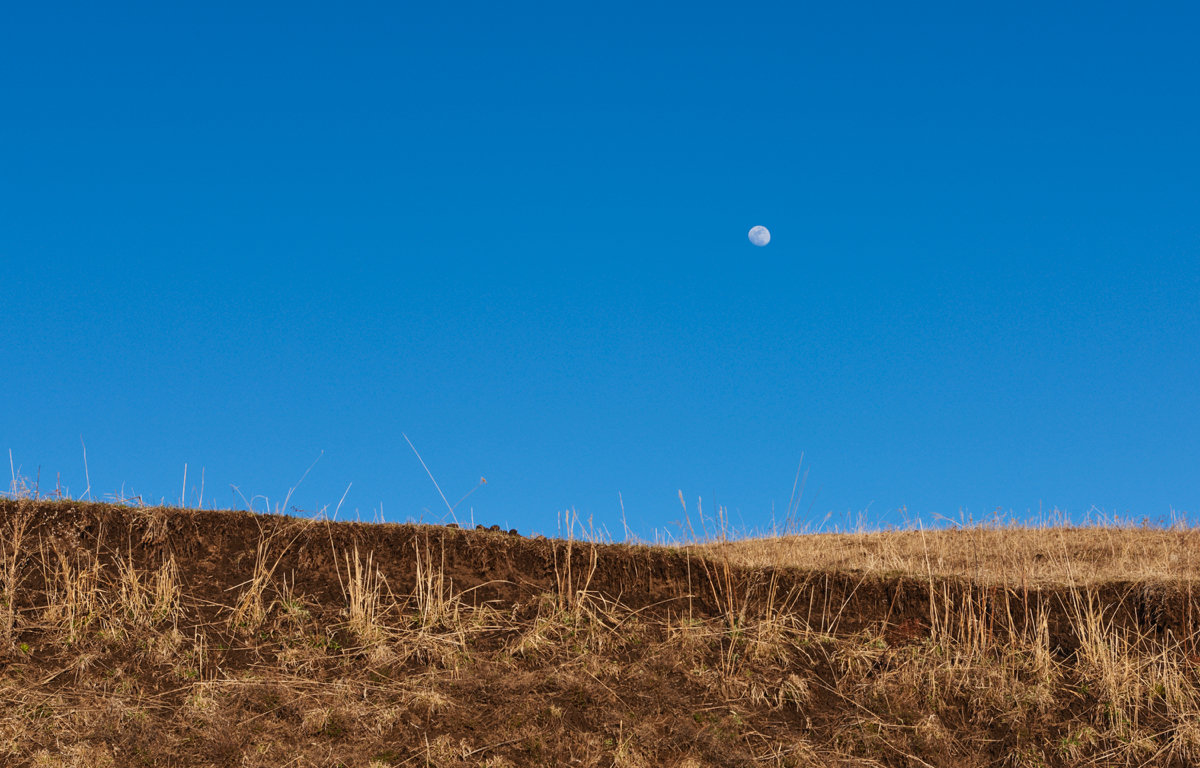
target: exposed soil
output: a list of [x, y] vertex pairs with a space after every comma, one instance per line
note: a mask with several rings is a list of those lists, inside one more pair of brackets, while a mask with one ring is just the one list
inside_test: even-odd
[[998, 583], [928, 573], [747, 567], [700, 546], [668, 548], [524, 538], [504, 532], [438, 526], [346, 523], [246, 513], [0, 500], [0, 573], [12, 629], [0, 625], [0, 765], [218, 766], [585, 765], [651, 766], [832, 765], [1188, 765], [1200, 757], [1196, 633], [1200, 602], [1190, 580], [1093, 583], [1088, 585]]

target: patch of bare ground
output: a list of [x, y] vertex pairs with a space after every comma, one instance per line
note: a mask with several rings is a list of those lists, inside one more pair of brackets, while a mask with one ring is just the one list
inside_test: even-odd
[[[786, 540], [657, 548], [542, 539], [432, 526], [335, 523], [279, 516], [25, 500], [0, 500], [0, 764], [7, 766], [702, 766], [973, 766], [1194, 765], [1200, 762], [1200, 686], [1190, 559], [1182, 576], [1147, 564], [1132, 577], [1107, 571], [1089, 547], [1108, 541], [1108, 554], [1152, 550], [1151, 534], [1179, 553], [1191, 531], [965, 531], [944, 539], [926, 532], [921, 548], [898, 532], [833, 547]], [[1013, 578], [1010, 564], [1036, 561], [1038, 538], [1060, 567]]]

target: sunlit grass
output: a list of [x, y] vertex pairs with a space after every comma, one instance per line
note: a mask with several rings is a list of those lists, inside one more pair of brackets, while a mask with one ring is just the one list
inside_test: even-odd
[[0, 763], [7, 765], [152, 765], [170, 755], [182, 764], [301, 765], [708, 765], [725, 761], [766, 765], [1188, 765], [1200, 761], [1200, 683], [1192, 590], [1195, 532], [1186, 526], [1029, 527], [990, 525], [954, 529], [810, 534], [741, 539], [730, 534], [725, 513], [682, 508], [689, 534], [666, 546], [612, 544], [569, 512], [561, 539], [541, 540], [431, 526], [377, 526], [237, 513], [21, 500], [0, 500], [0, 655]]

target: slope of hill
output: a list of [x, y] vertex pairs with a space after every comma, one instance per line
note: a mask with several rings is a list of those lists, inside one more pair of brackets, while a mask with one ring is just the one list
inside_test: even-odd
[[[267, 515], [22, 499], [0, 501], [0, 764], [15, 766], [689, 766], [939, 765], [954, 766], [1195, 765], [1200, 759], [1200, 703], [1192, 531], [1119, 529], [1026, 533], [1019, 530], [926, 534], [919, 551], [907, 532], [821, 544], [810, 538], [650, 547], [546, 539], [436, 526], [358, 524]], [[1102, 566], [1105, 550], [1147, 565], [1131, 579]], [[1028, 561], [1026, 576], [1008, 566]]]

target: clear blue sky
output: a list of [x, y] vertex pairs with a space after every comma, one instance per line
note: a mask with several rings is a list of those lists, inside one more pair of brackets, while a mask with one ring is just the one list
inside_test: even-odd
[[[865, 510], [868, 522], [1012, 513], [1050, 509], [1153, 517], [1200, 510], [1200, 18], [1195, 3], [755, 3], [241, 3], [11, 3], [0, 26], [0, 446], [26, 475], [85, 489], [80, 436], [86, 441], [92, 491], [178, 500], [186, 462], [191, 504], [204, 466], [206, 503], [233, 504], [232, 484], [277, 503], [319, 454], [325, 453], [291, 501], [305, 511], [334, 505], [352, 482], [341, 516], [440, 517], [445, 507], [401, 434], [414, 441], [452, 502], [487, 477], [459, 512], [478, 521], [554, 533], [558, 511], [573, 508], [620, 535], [618, 492], [632, 528], [644, 534], [680, 519], [677, 490], [753, 528], [785, 508], [801, 453], [811, 471], [802, 511], [839, 523]], [[745, 235], [757, 223], [772, 229], [771, 245], [756, 249]]]

